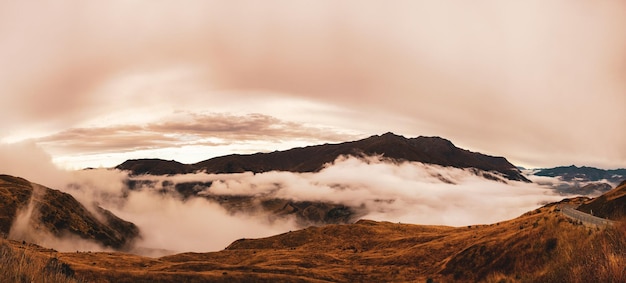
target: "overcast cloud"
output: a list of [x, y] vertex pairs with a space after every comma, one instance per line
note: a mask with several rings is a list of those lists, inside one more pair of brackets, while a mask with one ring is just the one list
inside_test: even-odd
[[[624, 167], [626, 163], [626, 113], [626, 1], [494, 1], [309, 1], [187, 1], [184, 5], [176, 1], [67, 1], [51, 3], [4, 1], [0, 4], [0, 92], [2, 96], [0, 139], [8, 142], [34, 138], [63, 166], [113, 166], [125, 157], [158, 157], [170, 159], [204, 159], [239, 147], [216, 150], [212, 138], [230, 144], [236, 140], [255, 145], [247, 150], [274, 151], [278, 145], [329, 142], [391, 131], [407, 136], [440, 135], [467, 149], [508, 157], [514, 163], [527, 166], [586, 165], [605, 167]], [[239, 130], [226, 136], [208, 125], [209, 130], [196, 128], [198, 120], [185, 123], [172, 119], [178, 111], [197, 114], [220, 113], [233, 118], [226, 127]], [[181, 135], [191, 138], [194, 147], [181, 147]], [[253, 130], [250, 121], [263, 123], [259, 131]], [[278, 124], [281, 129], [263, 128], [267, 123]], [[251, 114], [272, 120], [253, 120]], [[220, 124], [213, 115], [209, 123]], [[304, 123], [303, 131], [294, 130]]]

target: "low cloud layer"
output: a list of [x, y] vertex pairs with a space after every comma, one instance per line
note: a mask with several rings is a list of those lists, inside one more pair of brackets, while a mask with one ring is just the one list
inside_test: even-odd
[[317, 173], [301, 173], [279, 172], [231, 174], [193, 174], [168, 177], [155, 177], [143, 176], [138, 178], [162, 181], [167, 180], [177, 183], [184, 182], [213, 182], [210, 188], [199, 194], [212, 195], [255, 195], [266, 198], [271, 197], [301, 201], [317, 201], [341, 204], [353, 207], [365, 207], [367, 213], [362, 217], [377, 220], [423, 224], [432, 224], [457, 226], [484, 223], [492, 223], [516, 217], [545, 203], [560, 200], [562, 196], [557, 196], [547, 187], [519, 182], [506, 182], [491, 181], [476, 175], [468, 170], [424, 164], [415, 162], [393, 163], [381, 160], [377, 157], [365, 159], [342, 157], [326, 168]]
[[[501, 182], [484, 179], [467, 170], [408, 162], [396, 164], [384, 161], [377, 157], [361, 159], [351, 157], [339, 159], [318, 173], [300, 173], [280, 172], [228, 174], [208, 174], [200, 173], [165, 177], [145, 175], [132, 178], [138, 181], [151, 181], [138, 190], [129, 191], [109, 175], [117, 175], [119, 180], [126, 178], [123, 172], [102, 170], [79, 172], [82, 177], [75, 195], [90, 192], [91, 196], [83, 196], [78, 199], [99, 199], [100, 204], [123, 218], [133, 222], [141, 228], [145, 239], [138, 244], [148, 248], [181, 251], [196, 251], [219, 250], [238, 238], [267, 236], [299, 228], [291, 218], [273, 219], [268, 212], [257, 211], [253, 214], [228, 212], [218, 204], [199, 197], [193, 197], [184, 201], [174, 194], [162, 194], [163, 182], [181, 183], [198, 182], [213, 182], [200, 195], [242, 196], [251, 195], [260, 198], [277, 198], [298, 201], [319, 201], [361, 208], [366, 212], [362, 218], [377, 220], [408, 223], [457, 226], [492, 223], [513, 218], [547, 203], [560, 200], [562, 196], [555, 195], [548, 187], [518, 182]], [[93, 193], [108, 190], [114, 197], [104, 197]], [[100, 188], [104, 184], [117, 184], [115, 188]]]
[[[357, 207], [363, 211], [362, 218], [407, 223], [457, 226], [492, 223], [513, 218], [547, 203], [560, 200], [549, 187], [532, 183], [493, 181], [475, 175], [472, 171], [412, 162], [390, 162], [379, 157], [359, 158], [341, 157], [318, 173], [300, 173], [280, 172], [229, 174], [207, 174], [201, 173], [171, 176], [139, 176], [130, 178], [125, 172], [104, 169], [69, 172], [56, 169], [45, 154], [32, 155], [39, 151], [33, 144], [22, 148], [5, 149], [5, 154], [0, 156], [0, 164], [22, 164], [23, 166], [0, 166], [0, 171], [23, 177], [50, 187], [68, 192], [90, 209], [96, 204], [135, 224], [140, 228], [143, 238], [137, 244], [143, 254], [156, 255], [171, 252], [193, 251], [202, 252], [220, 250], [236, 239], [268, 236], [300, 228], [292, 217], [272, 218], [269, 212], [234, 213], [207, 199], [202, 195], [253, 195], [259, 198], [279, 198], [297, 201], [318, 201]], [[199, 196], [185, 199], [173, 193], [162, 193], [163, 181], [175, 183], [212, 182], [211, 186], [200, 192]], [[67, 250], [84, 248], [93, 249], [86, 245], [71, 247], [72, 239], [65, 240], [47, 239], [45, 243]], [[156, 182], [131, 190], [127, 186], [129, 180], [150, 180]], [[31, 150], [31, 159], [20, 158]]]

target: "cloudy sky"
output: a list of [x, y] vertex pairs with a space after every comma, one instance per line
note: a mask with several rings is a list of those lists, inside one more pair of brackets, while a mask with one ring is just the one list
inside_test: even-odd
[[0, 2], [0, 141], [4, 143], [29, 143], [43, 148], [59, 166], [67, 168], [113, 166], [129, 158], [156, 157], [191, 163], [221, 154], [267, 151], [319, 143], [346, 141], [391, 131], [405, 136], [432, 135], [446, 137], [462, 148], [505, 157], [517, 165], [540, 167], [575, 164], [607, 168], [626, 167], [626, 1], [561, 0], [499, 1], [188, 1], [5, 1]]

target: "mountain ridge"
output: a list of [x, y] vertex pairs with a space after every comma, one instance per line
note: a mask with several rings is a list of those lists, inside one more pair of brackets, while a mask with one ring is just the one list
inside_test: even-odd
[[533, 175], [551, 177], [559, 177], [566, 181], [599, 181], [606, 180], [612, 183], [617, 184], [626, 178], [626, 168], [610, 169], [606, 170], [593, 167], [585, 166], [579, 167], [575, 165], [570, 165], [568, 166], [561, 166], [550, 168], [542, 168], [535, 172]]
[[157, 175], [170, 175], [203, 171], [210, 173], [241, 173], [247, 171], [258, 173], [271, 171], [316, 172], [342, 155], [357, 156], [364, 156], [381, 155], [386, 158], [398, 161], [411, 161], [460, 168], [474, 168], [486, 171], [497, 171], [509, 180], [530, 182], [519, 170], [504, 157], [490, 156], [456, 147], [451, 141], [440, 137], [422, 137], [408, 138], [388, 132], [382, 135], [374, 135], [361, 140], [332, 144], [315, 145], [265, 153], [241, 154], [233, 154], [211, 158], [192, 164], [184, 164], [179, 162], [156, 159], [134, 159], [128, 160], [114, 168], [129, 171], [134, 175], [150, 174]]

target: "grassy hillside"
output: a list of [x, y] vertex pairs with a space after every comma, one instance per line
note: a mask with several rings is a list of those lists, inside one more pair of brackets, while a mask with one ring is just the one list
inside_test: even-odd
[[355, 224], [314, 227], [261, 239], [243, 239], [236, 241], [223, 251], [208, 253], [185, 253], [155, 259], [119, 253], [67, 253], [59, 255], [59, 259], [69, 264], [76, 274], [97, 282], [171, 282], [176, 281], [199, 282], [206, 280], [221, 282], [267, 281], [316, 282], [399, 282], [407, 281], [462, 282], [484, 281], [489, 282], [626, 282], [626, 228], [622, 225], [609, 229], [587, 228], [564, 217], [556, 209], [556, 205], [549, 205], [512, 220], [490, 225], [463, 227], [424, 226], [362, 220]]
[[[550, 204], [511, 220], [494, 224], [462, 227], [430, 226], [361, 220], [354, 224], [332, 225], [309, 228], [260, 239], [239, 239], [222, 251], [205, 253], [185, 253], [157, 258], [152, 258], [117, 252], [83, 252], [61, 253], [23, 242], [0, 240], [0, 282], [75, 282], [80, 279], [89, 282], [316, 282], [557, 282], [626, 282], [626, 224], [623, 220], [610, 228], [590, 228], [563, 215], [556, 204]], [[95, 233], [85, 207], [76, 205], [67, 195], [56, 191], [34, 197], [34, 185], [22, 179], [0, 175], [0, 193], [3, 197], [2, 204], [8, 207], [2, 211], [3, 220], [10, 219], [33, 200], [44, 210], [36, 215], [50, 231], [67, 229]], [[620, 204], [623, 196], [623, 185], [597, 199]], [[123, 221], [108, 229], [123, 230], [133, 229]], [[568, 204], [594, 203], [583, 198], [562, 201]], [[113, 219], [113, 215], [105, 211], [100, 211], [105, 217]]]
[[0, 234], [8, 235], [14, 220], [19, 210], [25, 207], [30, 199], [33, 191], [30, 182], [24, 179], [6, 175], [0, 175]]
[[616, 220], [626, 218], [626, 180], [618, 186], [599, 197], [590, 200], [578, 207], [578, 210], [588, 213], [592, 213], [596, 216], [609, 219]]
[[[139, 237], [139, 229], [132, 223], [122, 220], [106, 210], [96, 207], [94, 213], [69, 194], [33, 183], [21, 178], [5, 175], [0, 175], [0, 234], [8, 237], [11, 232], [13, 239], [25, 240], [35, 242], [49, 234], [57, 237], [74, 236], [100, 244], [105, 247], [120, 249], [129, 248], [135, 239]], [[19, 216], [23, 216], [22, 222], [18, 221]], [[17, 221], [20, 226], [16, 228]]]
[[0, 240], [0, 282], [31, 282], [70, 283], [85, 282], [75, 278], [73, 270], [66, 264], [59, 261], [56, 257], [56, 251], [39, 247], [35, 245], [6, 240]]

